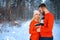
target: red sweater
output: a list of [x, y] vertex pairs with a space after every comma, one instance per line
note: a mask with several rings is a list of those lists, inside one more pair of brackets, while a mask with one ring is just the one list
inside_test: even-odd
[[32, 20], [30, 24], [29, 31], [30, 35], [31, 33], [30, 39], [33, 40], [39, 40], [39, 32], [35, 31], [37, 30], [37, 26], [36, 28], [35, 24], [39, 23], [34, 20]]
[[54, 22], [54, 17], [52, 13], [49, 13], [45, 14], [44, 18], [45, 16], [44, 22], [44, 26], [41, 26], [41, 30], [40, 28], [41, 32], [40, 33], [41, 37], [52, 37], [53, 35], [52, 34], [52, 30]]

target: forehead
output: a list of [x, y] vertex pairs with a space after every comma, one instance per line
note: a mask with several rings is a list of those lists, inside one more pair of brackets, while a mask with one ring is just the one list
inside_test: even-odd
[[42, 9], [42, 8], [40, 6], [39, 11], [40, 13]]
[[41, 15], [39, 14], [34, 14], [37, 15]]
[[42, 9], [40, 6], [39, 9]]

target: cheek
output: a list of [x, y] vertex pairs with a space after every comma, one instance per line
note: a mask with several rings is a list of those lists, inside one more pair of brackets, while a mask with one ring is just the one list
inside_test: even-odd
[[38, 15], [38, 18], [40, 18], [40, 15]]
[[34, 16], [37, 17], [38, 17], [38, 15]]
[[41, 16], [39, 15], [35, 16], [38, 18]]
[[41, 9], [41, 12], [43, 12], [43, 9]]
[[35, 15], [35, 19], [36, 18], [39, 16]]

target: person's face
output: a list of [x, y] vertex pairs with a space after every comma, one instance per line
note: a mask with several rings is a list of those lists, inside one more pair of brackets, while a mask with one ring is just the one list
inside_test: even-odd
[[40, 18], [40, 14], [35, 14], [35, 19], [39, 19]]
[[42, 14], [44, 12], [43, 8], [40, 7], [39, 10]]
[[41, 8], [40, 6], [39, 10], [42, 14], [42, 15], [46, 14], [44, 12], [44, 8]]

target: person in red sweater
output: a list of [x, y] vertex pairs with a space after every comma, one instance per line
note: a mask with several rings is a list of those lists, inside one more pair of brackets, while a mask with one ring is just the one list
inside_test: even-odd
[[40, 6], [39, 4], [39, 10], [43, 15], [44, 13], [44, 25], [42, 26], [40, 26], [40, 31], [39, 29], [40, 32], [40, 36], [41, 34], [40, 40], [53, 40], [53, 36], [52, 32], [54, 21], [54, 15], [49, 11], [44, 3], [43, 2]]
[[33, 17], [30, 23], [29, 32], [30, 36], [30, 40], [39, 40], [39, 31], [38, 33], [37, 28], [40, 28], [38, 26], [34, 26], [39, 23], [40, 23], [40, 12], [36, 10], [35, 9], [33, 16]]

